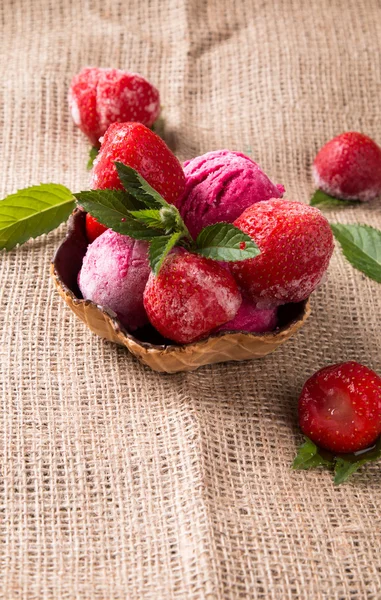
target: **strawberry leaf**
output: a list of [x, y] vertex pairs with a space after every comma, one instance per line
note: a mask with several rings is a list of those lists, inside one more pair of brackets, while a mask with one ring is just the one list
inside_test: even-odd
[[340, 243], [344, 255], [353, 266], [375, 281], [381, 283], [381, 231], [367, 225], [352, 224], [350, 225], [344, 225], [338, 223], [330, 225], [336, 240]]
[[77, 200], [78, 204], [82, 207], [101, 223], [119, 233], [141, 240], [150, 240], [154, 237], [161, 235], [159, 231], [149, 227], [138, 221], [130, 214], [130, 210], [136, 208], [136, 200], [127, 194], [122, 190], [110, 190], [93, 190], [80, 192], [74, 195]]
[[68, 188], [58, 184], [42, 184], [20, 190], [0, 201], [0, 249], [10, 250], [18, 244], [22, 244], [31, 238], [35, 238], [56, 228], [68, 218], [75, 206], [75, 202], [72, 194]]
[[305, 443], [300, 447], [292, 465], [293, 469], [300, 470], [304, 470], [320, 466], [327, 466], [335, 471], [334, 484], [338, 485], [346, 481], [355, 472], [366, 463], [375, 461], [381, 458], [381, 435], [373, 447], [355, 453], [341, 454], [336, 455], [320, 448], [313, 443], [309, 438], [305, 437]]
[[151, 268], [155, 275], [157, 275], [166, 257], [170, 251], [177, 243], [183, 235], [182, 232], [176, 232], [171, 235], [164, 236], [160, 236], [153, 239], [150, 244], [149, 253], [149, 259]]
[[334, 483], [337, 485], [344, 482], [355, 472], [362, 466], [367, 463], [376, 461], [381, 458], [381, 436], [372, 448], [352, 454], [346, 455], [340, 455], [336, 457]]
[[159, 208], [163, 206], [167, 206], [168, 204], [157, 191], [152, 188], [146, 180], [133, 168], [120, 162], [115, 161], [115, 164], [120, 181], [128, 193], [141, 202], [142, 206], [139, 208]]
[[292, 465], [293, 469], [300, 470], [304, 470], [315, 467], [323, 465], [324, 466], [333, 466], [333, 459], [327, 454], [329, 453], [323, 455], [322, 451], [308, 438], [306, 437], [305, 442], [299, 449], [297, 455], [294, 460]]
[[87, 170], [91, 170], [93, 166], [95, 160], [99, 152], [99, 149], [94, 146], [90, 148], [89, 153], [89, 158], [87, 164]]
[[195, 252], [211, 259], [223, 261], [238, 261], [253, 258], [261, 252], [258, 247], [252, 239], [238, 228], [231, 224], [225, 223], [218, 223], [204, 228], [197, 237], [196, 244], [197, 248]]
[[358, 204], [361, 202], [354, 200], [345, 200], [337, 198], [327, 194], [321, 190], [316, 190], [310, 200], [310, 205], [324, 208], [328, 208], [343, 207]]

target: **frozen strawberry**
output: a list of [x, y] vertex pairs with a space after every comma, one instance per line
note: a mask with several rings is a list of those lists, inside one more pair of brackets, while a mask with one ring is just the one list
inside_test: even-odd
[[291, 302], [298, 302], [307, 298], [320, 282], [327, 268], [334, 248], [333, 237], [328, 221], [318, 209], [298, 202], [281, 199], [273, 199], [257, 203], [247, 209], [243, 213], [233, 224], [251, 236], [262, 252], [254, 258], [232, 264], [231, 269], [239, 284], [260, 308], [267, 308]]
[[368, 447], [376, 440], [381, 433], [381, 379], [374, 371], [354, 361], [324, 367], [307, 380], [302, 390], [298, 405], [299, 421], [302, 431], [317, 445], [336, 453], [343, 453], [354, 452]]
[[153, 124], [160, 112], [160, 102], [158, 90], [141, 75], [111, 68], [86, 67], [73, 77], [69, 91], [69, 107], [75, 124], [87, 135], [94, 146], [99, 146], [99, 138], [104, 134], [111, 123], [118, 122], [134, 121], [142, 123], [149, 127]]
[[329, 195], [346, 200], [356, 200], [367, 201], [378, 197], [381, 193], [381, 148], [370, 138], [363, 134], [355, 132], [346, 132], [334, 138], [323, 146], [316, 156], [313, 166], [313, 175], [317, 186]]
[[151, 273], [144, 292], [144, 306], [151, 322], [158, 331], [165, 337], [181, 344], [193, 342], [204, 337], [219, 325], [232, 319], [236, 314], [241, 303], [241, 295], [233, 278], [228, 270], [214, 261], [178, 248], [166, 258], [157, 276]]
[[242, 331], [254, 333], [262, 333], [274, 330], [277, 324], [277, 308], [263, 309], [258, 309], [256, 305], [249, 300], [243, 298], [242, 303], [235, 317], [230, 321], [218, 327], [216, 331]]
[[102, 224], [96, 219], [88, 213], [86, 215], [86, 232], [87, 238], [90, 243], [94, 241], [98, 237], [107, 230], [107, 227]]
[[185, 185], [185, 178], [181, 164], [159, 136], [142, 124], [134, 123], [114, 123], [108, 129], [105, 135], [98, 155], [94, 162], [90, 185], [92, 189], [123, 189], [113, 162], [118, 161], [130, 166], [139, 172], [153, 188], [163, 196], [166, 201], [173, 204], [183, 192]]

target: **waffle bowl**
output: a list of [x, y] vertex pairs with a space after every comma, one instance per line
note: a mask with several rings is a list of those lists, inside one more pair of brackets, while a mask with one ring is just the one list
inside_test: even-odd
[[69, 220], [67, 236], [57, 250], [51, 265], [51, 275], [55, 286], [62, 297], [75, 314], [95, 333], [101, 337], [124, 346], [143, 363], [155, 371], [170, 373], [194, 370], [201, 366], [221, 362], [243, 360], [262, 357], [275, 350], [301, 328], [310, 314], [309, 300], [299, 303], [285, 305], [279, 309], [279, 326], [275, 331], [262, 334], [256, 334], [241, 332], [219, 332], [203, 340], [185, 345], [178, 345], [161, 337], [153, 327], [148, 326], [141, 329], [133, 335], [125, 330], [112, 311], [82, 298], [77, 283], [77, 278], [87, 247], [85, 228], [85, 212], [76, 209]]

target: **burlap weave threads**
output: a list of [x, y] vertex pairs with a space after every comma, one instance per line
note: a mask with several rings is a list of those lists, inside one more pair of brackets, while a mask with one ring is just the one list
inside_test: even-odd
[[[312, 298], [312, 315], [303, 329], [276, 352], [261, 360], [204, 367], [193, 373], [162, 375], [149, 371], [123, 349], [98, 339], [68, 310], [49, 281], [49, 263], [66, 227], [0, 257], [0, 598], [8, 600], [120, 600], [282, 599], [335, 600], [381, 598], [380, 464], [374, 463], [355, 476], [350, 484], [335, 488], [328, 471], [292, 472], [289, 467], [300, 438], [296, 422], [296, 400], [305, 378], [327, 363], [356, 359], [381, 372], [380, 286], [353, 270], [336, 249], [328, 279]], [[86, 140], [74, 127], [67, 112], [66, 95], [71, 76], [84, 65], [115, 66], [144, 73], [160, 89], [164, 107], [165, 137], [181, 159], [223, 147], [249, 152], [275, 180], [284, 183], [289, 198], [307, 201], [312, 190], [310, 166], [317, 149], [332, 136], [348, 129], [364, 131], [381, 143], [381, 5], [379, 0], [324, 0], [312, 3], [294, 0], [207, 0], [130, 0], [126, 2], [115, 0], [2, 0], [0, 7], [0, 162], [2, 169], [0, 197], [27, 185], [55, 180], [76, 191], [88, 185]], [[331, 221], [368, 223], [381, 228], [380, 202], [368, 206], [325, 212]]]

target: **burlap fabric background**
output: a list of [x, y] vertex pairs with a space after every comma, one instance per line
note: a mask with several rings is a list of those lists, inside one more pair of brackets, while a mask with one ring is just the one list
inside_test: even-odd
[[[141, 366], [128, 352], [93, 336], [62, 302], [49, 281], [49, 262], [64, 233], [63, 228], [0, 258], [1, 363], [0, 598], [11, 599], [237, 599], [379, 599], [381, 595], [380, 464], [373, 464], [346, 485], [335, 489], [329, 472], [291, 472], [290, 464], [301, 438], [296, 423], [296, 401], [303, 382], [314, 370], [334, 361], [357, 359], [381, 372], [380, 287], [352, 269], [336, 250], [327, 280], [314, 296], [312, 316], [303, 330], [275, 354], [258, 361], [207, 367], [191, 374], [158, 375]], [[348, 129], [363, 130], [381, 142], [381, 4], [379, 0], [266, 1], [76, 0], [1, 0], [0, 196], [27, 185], [55, 180], [77, 191], [88, 185], [86, 140], [74, 127], [67, 112], [66, 97], [70, 77], [84, 65], [116, 66], [142, 72], [162, 90], [166, 137], [181, 159], [224, 146], [250, 153], [279, 182], [286, 184], [287, 197], [307, 201], [312, 190], [310, 164], [319, 146], [335, 134]], [[380, 203], [328, 214], [330, 219], [345, 222], [361, 221], [381, 227]]]

